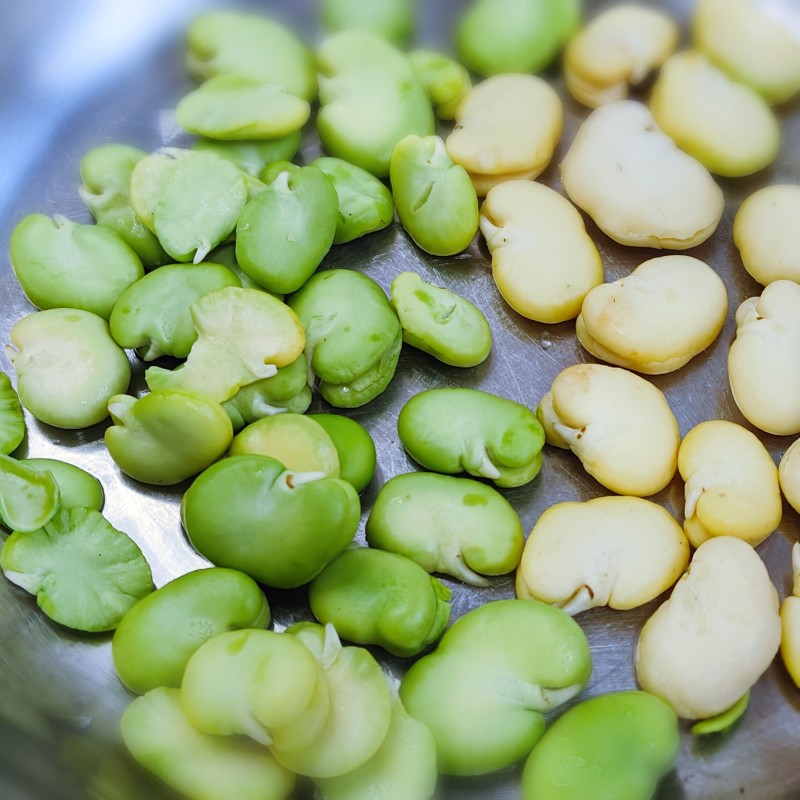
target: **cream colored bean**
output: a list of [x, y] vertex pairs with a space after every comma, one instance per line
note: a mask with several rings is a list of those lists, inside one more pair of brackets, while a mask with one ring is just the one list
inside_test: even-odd
[[800, 439], [797, 439], [784, 453], [779, 464], [778, 470], [780, 487], [786, 499], [795, 511], [800, 512]]
[[591, 290], [584, 300], [581, 313], [575, 322], [578, 340], [594, 356], [609, 363], [647, 374], [664, 374], [680, 368], [714, 341], [724, 325], [728, 306], [727, 294], [724, 283], [710, 267], [698, 259], [681, 255], [671, 255], [648, 260], [640, 265], [626, 277]]
[[636, 655], [636, 675], [641, 687], [667, 701], [680, 717], [703, 720], [726, 711], [744, 695], [769, 666], [779, 647], [781, 628], [778, 612], [778, 595], [760, 558], [750, 545], [734, 537], [722, 536], [706, 541], [695, 553], [688, 570], [678, 582], [669, 598], [645, 624], [641, 632]]
[[562, 103], [555, 91], [542, 79], [531, 75], [509, 74], [492, 77], [475, 86], [463, 99], [456, 112], [454, 129], [446, 141], [447, 151], [453, 162], [464, 167], [470, 175], [479, 196], [485, 196], [492, 187], [504, 181], [515, 179], [534, 179], [549, 165], [563, 128]]
[[586, 293], [603, 282], [603, 267], [598, 251], [586, 231], [582, 218], [575, 208], [555, 191], [543, 185], [529, 181], [510, 181], [497, 186], [490, 191], [481, 209], [480, 227], [492, 256], [492, 274], [499, 291], [512, 308], [525, 317], [541, 322], [554, 323], [576, 318]]
[[693, 45], [734, 79], [753, 88], [772, 104], [785, 102], [800, 90], [800, 37], [764, 0], [698, 0], [692, 22]]
[[598, 16], [568, 43], [564, 56], [564, 77], [568, 89], [576, 100], [592, 108], [628, 97], [629, 85], [637, 86], [677, 48], [679, 29], [671, 17], [660, 11], [635, 5], [623, 5], [609, 9]]
[[633, 101], [620, 101], [596, 109], [582, 125], [561, 166], [562, 183], [570, 199], [589, 214], [605, 233], [620, 244], [675, 250], [684, 250], [697, 245], [709, 238], [717, 228], [724, 206], [723, 194], [706, 169], [697, 161], [677, 148], [674, 142], [659, 130], [646, 106]]
[[780, 130], [777, 119], [765, 101], [752, 88], [733, 81], [699, 52], [688, 51], [672, 56], [664, 65], [651, 93], [650, 109], [657, 124], [683, 150], [695, 158], [714, 174], [730, 177], [740, 177], [759, 171], [775, 160], [780, 149]]
[[777, 280], [785, 279], [800, 283], [800, 187], [796, 185], [774, 185], [762, 189], [749, 196], [741, 205], [734, 220], [733, 229], [734, 241], [739, 250], [744, 267], [755, 280], [765, 286]]
[[737, 334], [728, 356], [728, 377], [735, 402], [746, 419], [761, 430], [778, 435], [791, 435], [800, 433], [800, 286], [792, 281], [779, 280], [766, 287], [760, 297], [747, 298], [736, 311]]
[[646, 380], [624, 369], [592, 364], [580, 364], [566, 368], [555, 378], [550, 391], [543, 397], [537, 412], [544, 429], [547, 443], [570, 450], [577, 455], [586, 471], [607, 488], [616, 493], [643, 497], [656, 493], [666, 486], [675, 474], [680, 436], [678, 424], [662, 392]]
[[781, 637], [781, 655], [787, 670], [795, 683], [800, 688], [800, 542], [795, 542], [792, 549], [793, 591], [782, 603], [780, 612], [782, 632]]
[[685, 515], [684, 528], [691, 544], [696, 547], [712, 537], [730, 535], [739, 538], [756, 547], [779, 526], [783, 512], [777, 469], [768, 451], [754, 434], [732, 421], [712, 420], [698, 424], [683, 438], [678, 455], [678, 467], [685, 484]]
[[631, 609], [648, 602], [672, 586], [684, 571], [689, 561], [689, 544], [680, 526], [664, 508], [647, 500], [634, 497], [607, 496], [584, 502], [567, 502], [551, 506], [538, 520], [527, 539], [516, 578], [517, 597], [535, 599], [558, 606], [570, 614], [605, 605], [615, 609]]

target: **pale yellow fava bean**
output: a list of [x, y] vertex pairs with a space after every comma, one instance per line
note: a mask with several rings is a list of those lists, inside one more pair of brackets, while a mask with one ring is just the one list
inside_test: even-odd
[[780, 615], [782, 629], [780, 651], [786, 668], [795, 684], [800, 688], [800, 542], [795, 542], [792, 549], [792, 567], [794, 579], [792, 595], [786, 597], [781, 606]]
[[781, 4], [764, 2], [764, 0], [697, 0], [692, 21], [692, 35], [695, 48], [703, 52], [716, 64], [734, 79], [755, 89], [771, 104], [784, 103], [800, 90], [800, 38], [780, 16]]
[[465, 168], [470, 175], [478, 195], [485, 196], [492, 187], [506, 180], [535, 178], [545, 169], [551, 160], [563, 130], [563, 107], [557, 93], [542, 79], [532, 75], [506, 74], [487, 79], [470, 90], [459, 105], [455, 115], [455, 128], [446, 141], [446, 148], [453, 162]]
[[647, 603], [672, 586], [684, 571], [689, 561], [689, 544], [680, 526], [664, 508], [650, 501], [634, 497], [606, 496], [583, 502], [565, 502], [549, 507], [538, 520], [527, 539], [516, 577], [516, 592], [518, 597], [538, 600], [558, 606], [570, 614], [605, 605], [615, 609], [631, 609]]
[[660, 491], [670, 482], [676, 471], [680, 433], [678, 424], [662, 392], [646, 380], [626, 370], [595, 364], [580, 364], [568, 367], [556, 376], [550, 391], [543, 397], [537, 411], [548, 444], [570, 450], [577, 455], [586, 471], [605, 487], [618, 494], [646, 497]]
[[603, 265], [597, 249], [586, 231], [581, 215], [567, 200], [549, 187], [529, 181], [510, 181], [492, 188], [481, 208], [480, 227], [492, 256], [492, 274], [499, 291], [511, 307], [526, 318], [547, 323], [555, 323], [576, 318], [586, 293], [603, 282]]
[[692, 546], [697, 547], [710, 538], [727, 535], [734, 536], [753, 546], [758, 545], [779, 526], [782, 515], [782, 503], [777, 469], [768, 451], [755, 435], [738, 424], [723, 420], [713, 420], [701, 423], [690, 430], [683, 439], [678, 453], [678, 468], [685, 483], [685, 514], [684, 529]]
[[781, 637], [781, 625], [778, 610], [778, 596], [763, 562], [750, 545], [734, 537], [723, 536], [707, 540], [694, 554], [689, 569], [677, 583], [670, 597], [645, 624], [641, 632], [636, 654], [636, 675], [641, 688], [660, 697], [670, 704], [678, 716], [691, 719], [707, 719], [728, 710], [747, 692], [769, 666], [777, 652]]
[[728, 377], [734, 399], [740, 411], [751, 424], [766, 432], [779, 435], [791, 435], [800, 433], [800, 285], [788, 280], [778, 280], [766, 287], [760, 297], [750, 297], [740, 305], [736, 313], [737, 333], [728, 355]]
[[800, 513], [800, 439], [798, 439], [786, 450], [781, 459], [778, 469], [780, 486], [784, 496], [794, 510]]
[[800, 185], [783, 184], [770, 186], [757, 191], [744, 201], [736, 214], [733, 225], [733, 237], [746, 270], [756, 281], [765, 286], [777, 280], [784, 279], [800, 283], [800, 191]]
[[728, 307], [727, 291], [721, 278], [704, 262], [689, 256], [671, 255], [648, 260], [637, 267], [628, 276], [592, 289], [584, 299], [582, 310], [576, 321], [576, 330], [579, 341], [594, 356], [609, 363], [647, 374], [664, 374], [678, 369], [709, 346], [717, 337], [724, 324]]
[[593, 111], [581, 126], [561, 166], [562, 183], [570, 199], [590, 215], [601, 230], [620, 244], [675, 250], [684, 250], [698, 245], [710, 237], [717, 228], [724, 206], [723, 194], [706, 168], [690, 156], [678, 149], [674, 142], [658, 128], [647, 108], [638, 102], [628, 100], [605, 105]]
[[728, 177], [741, 177], [759, 171], [775, 160], [780, 149], [780, 130], [778, 121], [768, 105], [755, 90], [732, 80], [699, 52], [688, 51], [674, 55], [664, 64], [652, 90], [650, 108], [656, 123], [683, 150], [695, 158], [713, 173]]
[[678, 27], [674, 20], [664, 12], [635, 5], [622, 5], [607, 10], [599, 15], [569, 42], [564, 53], [564, 76], [567, 88], [575, 99], [591, 108], [627, 98], [630, 85], [636, 86], [663, 63], [676, 48], [679, 34]]

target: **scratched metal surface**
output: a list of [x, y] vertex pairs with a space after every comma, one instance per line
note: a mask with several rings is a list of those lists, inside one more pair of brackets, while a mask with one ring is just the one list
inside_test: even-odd
[[[169, 111], [192, 84], [182, 66], [180, 33], [187, 18], [212, 3], [201, 0], [124, 4], [107, 0], [31, 0], [23, 4], [5, 5], [0, 50], [0, 338], [7, 343], [11, 326], [32, 309], [18, 288], [8, 263], [7, 244], [12, 228], [23, 215], [34, 212], [59, 213], [87, 223], [90, 219], [76, 192], [81, 154], [102, 142], [125, 141], [149, 150], [186, 141], [173, 125]], [[0, 579], [0, 796], [5, 800], [34, 800], [97, 797], [107, 800], [156, 800], [173, 796], [141, 774], [126, 758], [118, 740], [117, 719], [131, 696], [120, 686], [112, 667], [109, 636], [77, 636], [49, 622], [26, 594]], [[479, 237], [465, 253], [453, 258], [433, 258], [419, 251], [396, 224], [384, 232], [333, 250], [322, 266], [360, 268], [386, 288], [398, 271], [411, 269], [470, 298], [486, 313], [494, 332], [494, 349], [487, 363], [468, 371], [447, 367], [405, 348], [394, 381], [383, 396], [352, 414], [371, 431], [379, 448], [379, 471], [363, 497], [365, 516], [380, 486], [391, 476], [414, 469], [396, 438], [396, 416], [406, 399], [430, 386], [470, 386], [499, 393], [534, 408], [562, 367], [589, 359], [577, 343], [571, 322], [549, 327], [521, 319], [502, 302], [491, 281], [488, 253]], [[755, 687], [747, 715], [732, 732], [699, 740], [684, 732], [678, 764], [659, 789], [659, 800], [706, 800], [735, 797], [774, 800], [800, 797], [800, 695], [777, 660]], [[779, 110], [785, 142], [777, 163], [752, 179], [722, 181], [728, 202], [720, 228], [711, 240], [691, 253], [713, 264], [728, 285], [730, 310], [720, 339], [677, 373], [652, 380], [665, 392], [684, 432], [703, 419], [724, 418], [743, 423], [726, 383], [725, 359], [734, 334], [733, 311], [742, 300], [760, 290], [744, 271], [731, 241], [731, 220], [741, 200], [758, 187], [777, 182], [800, 182], [800, 112], [797, 105]], [[179, 490], [145, 489], [119, 474], [104, 449], [102, 424], [81, 432], [64, 432], [41, 425], [27, 415], [28, 437], [17, 455], [57, 457], [83, 466], [101, 479], [107, 493], [106, 516], [138, 542], [152, 566], [157, 585], [204, 564], [184, 540], [178, 518]], [[634, 687], [632, 658], [639, 629], [656, 604], [627, 613], [595, 610], [578, 617], [590, 640], [595, 672], [583, 697]], [[587, 499], [604, 493], [569, 453], [547, 448], [542, 474], [531, 485], [506, 492], [528, 531], [544, 509], [557, 501]], [[782, 598], [790, 587], [790, 545], [798, 535], [798, 516], [786, 505], [782, 526], [760, 549]], [[479, 781], [444, 781], [440, 792], [445, 800], [518, 797], [518, 775], [513, 772]], [[449, 49], [449, 24], [464, 3], [456, 0], [421, 3], [420, 41]], [[619, 247], [588, 223], [588, 229], [599, 246], [609, 281], [621, 277], [655, 252]], [[487, 600], [513, 596], [509, 577], [479, 591], [454, 584], [454, 618]], [[303, 28], [312, 41], [318, 36], [312, 0], [260, 4]], [[586, 111], [565, 97], [566, 129], [559, 151], [541, 181], [560, 189], [557, 166]], [[308, 616], [303, 592], [268, 592], [279, 625]], [[680, 519], [683, 487], [677, 479], [656, 498]], [[792, 440], [759, 434], [777, 461]], [[306, 138], [301, 156], [308, 161], [319, 151], [312, 132]], [[691, 1], [660, 3], [685, 20]], [[386, 668], [400, 675], [403, 667], [398, 660], [385, 660]], [[6, 355], [0, 354], [0, 368], [11, 372]], [[138, 377], [133, 386], [141, 386], [141, 368], [132, 355]], [[549, 76], [564, 95], [556, 72]], [[592, 12], [607, 4], [589, 3]]]

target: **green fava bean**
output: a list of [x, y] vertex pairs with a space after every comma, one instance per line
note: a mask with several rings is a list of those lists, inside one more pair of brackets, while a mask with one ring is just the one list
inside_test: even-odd
[[241, 286], [240, 282], [232, 271], [220, 264], [205, 262], [191, 265], [185, 264], [166, 265], [148, 274], [128, 288], [118, 299], [112, 311], [109, 321], [112, 336], [121, 347], [138, 350], [145, 361], [151, 361], [165, 355], [181, 358], [187, 358], [197, 337], [190, 310], [193, 303], [210, 292], [230, 286]]
[[13, 452], [23, 440], [26, 430], [24, 418], [19, 399], [13, 388], [9, 377], [5, 372], [0, 372], [0, 454], [7, 455]]
[[132, 691], [143, 694], [160, 686], [180, 688], [186, 666], [190, 658], [205, 642], [222, 633], [234, 630], [267, 627], [271, 618], [268, 603], [263, 593], [253, 580], [239, 571], [220, 568], [211, 568], [194, 571], [175, 579], [141, 600], [127, 613], [117, 628], [112, 641], [113, 660], [121, 681]]
[[[267, 291], [250, 278], [241, 268], [236, 260], [235, 251], [235, 241], [221, 245], [209, 255], [209, 261], [225, 266], [234, 273], [241, 283], [243, 288], [254, 289], [261, 291]], [[284, 299], [283, 294], [279, 293], [267, 292], [280, 300]]]
[[304, 353], [292, 363], [277, 370], [274, 376], [256, 381], [240, 388], [234, 396], [222, 404], [223, 408], [232, 420], [234, 430], [238, 431], [245, 426], [267, 416], [288, 411], [303, 414], [311, 402], [311, 393], [307, 386], [307, 363]]
[[292, 793], [295, 783], [294, 775], [279, 765], [264, 746], [245, 738], [216, 736], [201, 732], [188, 722], [182, 710], [179, 690], [162, 686], [133, 701], [124, 712], [120, 723], [122, 739], [134, 760], [170, 788], [189, 800], [286, 800]]
[[167, 253], [177, 261], [200, 263], [208, 253], [232, 233], [248, 198], [247, 184], [241, 171], [228, 162], [210, 153], [191, 153], [175, 160], [174, 165], [166, 171], [153, 215], [154, 231]]
[[239, 569], [265, 585], [280, 588], [294, 588], [309, 582], [337, 555], [346, 548], [354, 536], [360, 517], [360, 503], [356, 492], [350, 484], [335, 478], [321, 478], [288, 471], [277, 460], [259, 455], [230, 456], [211, 466], [196, 479], [184, 496], [181, 509], [183, 525], [193, 546], [214, 564]]
[[322, 45], [318, 54], [321, 107], [317, 119], [318, 132], [324, 148], [331, 154], [366, 170], [379, 178], [387, 177], [392, 153], [397, 143], [410, 133], [425, 136], [434, 134], [435, 124], [429, 98], [416, 72], [405, 55], [380, 37], [363, 31], [344, 31], [329, 37]]
[[398, 430], [401, 441], [410, 455], [425, 468], [448, 475], [465, 471], [474, 476], [492, 479], [496, 485], [504, 488], [524, 485], [532, 480], [541, 469], [544, 434], [536, 415], [529, 409], [508, 399], [476, 390], [459, 388], [427, 390], [411, 398], [401, 410], [398, 420]]
[[195, 151], [211, 152], [217, 156], [232, 163], [239, 169], [253, 177], [258, 177], [264, 168], [271, 163], [282, 160], [291, 160], [296, 154], [300, 146], [301, 134], [299, 129], [282, 137], [265, 140], [219, 141], [212, 139], [200, 139], [192, 144], [191, 149]]
[[14, 532], [7, 539], [0, 554], [0, 565], [7, 579], [36, 596], [38, 605], [48, 617], [67, 627], [88, 632], [112, 631], [134, 604], [153, 590], [150, 568], [137, 545], [125, 534], [117, 530], [98, 512], [90, 508], [62, 508], [43, 527], [31, 532]]
[[281, 764], [294, 772], [316, 779], [335, 778], [349, 773], [366, 763], [378, 752], [389, 731], [393, 698], [380, 665], [368, 650], [358, 647], [342, 647], [333, 625], [322, 626], [311, 623], [300, 623], [289, 628], [287, 634], [300, 640], [317, 659], [323, 668], [325, 679], [330, 689], [330, 712], [320, 733], [309, 747], [288, 752], [281, 748], [273, 748], [273, 753]]
[[462, 18], [456, 30], [456, 48], [459, 56], [468, 68], [484, 76], [506, 73], [530, 73], [537, 72], [547, 67], [570, 37], [580, 26], [581, 0], [476, 0]]
[[52, 309], [28, 315], [15, 324], [10, 333], [13, 347], [7, 347], [7, 353], [17, 373], [19, 398], [25, 408], [39, 420], [55, 427], [67, 429], [83, 428], [97, 423], [108, 417], [108, 402], [111, 397], [127, 390], [131, 375], [131, 367], [125, 353], [113, 340], [106, 321], [91, 313], [75, 309]]
[[397, 45], [401, 46], [411, 38], [416, 22], [415, 17], [414, 0], [372, 0], [368, 3], [358, 0], [322, 0], [320, 11], [322, 23], [326, 30], [332, 33], [345, 30], [358, 30], [369, 31]]
[[59, 508], [61, 497], [60, 487], [52, 474], [39, 471], [9, 456], [0, 454], [0, 522], [11, 530], [24, 532], [33, 531], [45, 525], [54, 515]]
[[479, 218], [477, 195], [469, 175], [463, 167], [452, 162], [441, 138], [437, 136], [422, 138], [411, 134], [398, 143], [391, 157], [390, 177], [394, 199], [401, 223], [420, 248], [433, 255], [454, 255], [469, 246], [478, 230]]
[[545, 727], [544, 714], [571, 699], [585, 687], [592, 669], [587, 639], [578, 624], [563, 611], [534, 600], [501, 600], [490, 602], [464, 615], [447, 631], [434, 652], [420, 659], [408, 670], [400, 686], [400, 696], [409, 714], [427, 725], [435, 738], [440, 772], [455, 775], [481, 775], [507, 768], [526, 756], [541, 737]]
[[136, 253], [146, 268], [165, 264], [169, 259], [153, 232], [148, 229], [134, 211], [130, 199], [130, 186], [132, 173], [137, 163], [148, 155], [143, 150], [122, 144], [106, 144], [92, 149], [82, 159], [80, 169], [82, 184], [78, 189], [79, 195], [91, 212], [98, 224], [110, 229], [122, 238]]
[[477, 481], [432, 473], [418, 472], [395, 476], [381, 488], [367, 522], [366, 531], [368, 545], [408, 557], [427, 571], [447, 574], [467, 583], [478, 586], [489, 585], [484, 575], [496, 576], [512, 572], [519, 564], [524, 544], [523, 531], [519, 517], [508, 501], [493, 488]]
[[105, 501], [105, 495], [102, 485], [98, 479], [84, 470], [72, 464], [58, 460], [46, 458], [29, 458], [20, 460], [20, 464], [42, 473], [49, 472], [55, 480], [60, 490], [60, 499], [59, 508], [85, 507], [101, 512]]
[[336, 407], [349, 408], [361, 406], [378, 396], [388, 385], [395, 372], [402, 343], [402, 328], [381, 287], [373, 280], [362, 273], [344, 269], [333, 269], [314, 275], [302, 289], [289, 298], [289, 305], [297, 314], [306, 332], [306, 352], [312, 374], [318, 376], [323, 398]]
[[696, 735], [707, 735], [727, 732], [742, 717], [748, 708], [750, 697], [749, 689], [733, 706], [719, 714], [699, 721], [692, 725], [691, 732]]
[[155, 235], [156, 231], [154, 218], [159, 199], [179, 158], [185, 157], [190, 151], [182, 150], [175, 147], [168, 150], [159, 151], [143, 158], [134, 166], [131, 176], [129, 191], [131, 205], [135, 213], [145, 227]]
[[312, 613], [323, 624], [331, 623], [342, 637], [358, 644], [378, 645], [398, 657], [410, 657], [420, 653], [440, 637], [450, 617], [450, 590], [411, 560], [397, 554], [366, 548], [357, 548], [344, 552], [328, 565], [310, 585], [309, 598]]
[[337, 225], [338, 201], [336, 191], [326, 177], [315, 166], [282, 170], [278, 173], [262, 193], [250, 200], [242, 213], [237, 226], [236, 257], [241, 268], [255, 281], [269, 291], [287, 293], [299, 290], [315, 271], [333, 243]]
[[654, 796], [659, 779], [674, 765], [680, 743], [677, 719], [670, 707], [659, 698], [641, 691], [625, 691], [594, 697], [573, 707], [563, 714], [544, 735], [527, 760], [522, 781], [523, 799], [528, 800], [583, 800], [590, 797], [612, 797], [616, 800], [648, 800]]
[[376, 468], [376, 449], [371, 436], [363, 426], [351, 418], [334, 414], [312, 414], [308, 417], [321, 425], [331, 438], [338, 452], [340, 464], [340, 478], [348, 482], [359, 492], [363, 491], [372, 479]]
[[206, 294], [191, 305], [190, 310], [197, 337], [185, 364], [173, 371], [153, 366], [146, 371], [145, 378], [150, 390], [174, 389], [200, 395], [220, 403], [234, 396], [239, 389], [257, 380], [274, 376], [278, 369], [297, 360], [305, 347], [304, 331], [295, 313], [283, 303], [265, 292], [235, 287], [227, 287]]
[[236, 75], [219, 75], [208, 80], [181, 100], [176, 107], [176, 120], [181, 127], [191, 133], [221, 140], [273, 139], [285, 136], [301, 129], [310, 115], [310, 103], [290, 93], [282, 85]]
[[190, 26], [187, 33], [187, 67], [195, 77], [206, 79], [221, 75], [236, 75], [285, 86], [289, 92], [309, 102], [316, 96], [315, 55], [289, 28], [263, 16], [232, 11], [218, 11], [201, 15]]
[[230, 419], [219, 404], [200, 396], [179, 391], [165, 390], [152, 392], [137, 400], [129, 395], [117, 395], [109, 400], [109, 409], [114, 425], [105, 430], [105, 442], [112, 459], [124, 473], [141, 482], [160, 485], [174, 485], [200, 472], [224, 454], [231, 442], [233, 433]]
[[33, 214], [21, 219], [12, 233], [10, 241], [10, 256], [13, 269], [26, 296], [39, 309], [74, 308], [94, 313], [107, 320], [115, 303], [124, 290], [144, 275], [142, 264], [135, 252], [113, 231], [100, 225], [83, 225], [59, 216], [52, 219], [42, 214]]
[[271, 457], [283, 464], [288, 470], [304, 473], [318, 473], [322, 476], [338, 478], [340, 473], [338, 452], [331, 438], [320, 424], [302, 414], [285, 413], [266, 417], [249, 425], [234, 438], [230, 448], [230, 455], [256, 454]]
[[321, 734], [331, 710], [331, 693], [322, 668], [306, 647], [295, 637], [264, 630], [248, 629], [219, 634], [203, 644], [190, 658], [185, 669], [181, 686], [181, 704], [188, 721], [200, 730], [215, 735], [243, 734], [266, 746], [291, 752], [309, 747]]
[[394, 220], [394, 202], [390, 192], [383, 183], [367, 171], [340, 159], [331, 157], [320, 157], [312, 164], [321, 170], [333, 185], [337, 193], [339, 210], [336, 233], [334, 243], [339, 244], [348, 242], [370, 233], [386, 228]]
[[316, 781], [317, 789], [321, 800], [373, 800], [377, 797], [387, 800], [430, 800], [434, 795], [437, 779], [435, 741], [425, 725], [409, 716], [400, 701], [396, 700], [392, 708], [391, 724], [385, 740], [373, 758], [355, 770], [337, 778]]
[[417, 72], [436, 109], [437, 116], [443, 120], [452, 120], [461, 101], [473, 86], [468, 71], [455, 60], [437, 52], [425, 50], [414, 50], [407, 55]]
[[431, 355], [442, 363], [460, 367], [471, 367], [482, 363], [488, 356], [491, 350], [492, 340], [491, 328], [482, 312], [465, 298], [443, 287], [438, 287], [423, 281], [419, 275], [412, 272], [403, 272], [394, 279], [391, 285], [390, 301], [400, 320], [403, 331], [403, 338], [406, 343]]

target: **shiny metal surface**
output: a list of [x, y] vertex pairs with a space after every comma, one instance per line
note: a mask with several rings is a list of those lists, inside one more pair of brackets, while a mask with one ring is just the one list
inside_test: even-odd
[[[58, 213], [87, 223], [91, 218], [77, 196], [79, 160], [86, 151], [102, 142], [123, 141], [149, 150], [188, 141], [174, 126], [170, 110], [193, 84], [182, 66], [181, 30], [188, 16], [212, 4], [203, 0], [144, 0], [127, 4], [117, 0], [30, 0], [21, 4], [4, 4], [0, 50], [0, 339], [5, 344], [12, 324], [33, 310], [16, 284], [6, 256], [9, 235], [20, 218], [31, 212]], [[110, 657], [110, 636], [78, 636], [46, 620], [29, 595], [0, 579], [0, 799], [5, 800], [52, 800], [93, 797], [105, 800], [158, 800], [173, 796], [131, 765], [118, 740], [117, 719], [131, 697], [117, 680]], [[404, 349], [397, 375], [384, 396], [352, 414], [372, 432], [378, 446], [379, 472], [363, 496], [365, 517], [382, 482], [414, 467], [396, 438], [396, 416], [406, 399], [430, 386], [471, 386], [504, 395], [534, 408], [556, 374], [566, 365], [590, 359], [576, 341], [573, 323], [545, 327], [517, 316], [500, 298], [491, 280], [488, 254], [480, 236], [463, 255], [437, 259], [420, 252], [397, 224], [364, 240], [334, 248], [322, 266], [360, 268], [386, 288], [399, 271], [411, 269], [470, 298], [484, 311], [494, 331], [493, 355], [482, 366], [466, 371], [444, 366], [410, 349]], [[778, 659], [754, 688], [748, 714], [730, 733], [699, 739], [684, 731], [678, 764], [659, 789], [660, 800], [713, 800], [744, 797], [754, 800], [800, 799], [800, 696]], [[684, 432], [703, 419], [726, 418], [744, 424], [727, 386], [725, 362], [734, 333], [733, 313], [740, 302], [761, 290], [745, 273], [731, 240], [731, 222], [741, 200], [758, 187], [777, 182], [800, 182], [800, 109], [796, 103], [780, 110], [784, 144], [777, 163], [751, 179], [721, 181], [728, 201], [722, 223], [710, 241], [690, 252], [717, 269], [728, 285], [730, 309], [725, 327], [717, 342], [675, 374], [652, 379], [666, 394]], [[106, 516], [138, 542], [152, 566], [157, 586], [204, 563], [184, 540], [178, 517], [179, 491], [147, 488], [122, 476], [103, 449], [103, 424], [81, 432], [58, 431], [27, 416], [28, 436], [17, 455], [58, 457], [82, 466], [100, 477], [107, 494]], [[593, 678], [583, 697], [635, 686], [632, 660], [639, 629], [655, 605], [629, 612], [594, 610], [578, 617], [590, 640], [594, 664]], [[554, 502], [595, 497], [604, 493], [570, 453], [547, 448], [542, 474], [528, 486], [505, 492], [529, 530], [542, 511]], [[797, 515], [787, 505], [780, 529], [759, 548], [782, 598], [791, 588], [790, 547], [800, 532]], [[514, 772], [478, 781], [443, 781], [441, 795], [446, 800], [517, 798], [518, 775]], [[464, 4], [458, 0], [421, 0], [420, 41], [449, 48], [449, 23]], [[655, 252], [615, 245], [589, 222], [587, 227], [600, 248], [608, 280], [618, 279]], [[466, 588], [453, 582], [454, 618], [487, 600], [513, 596], [513, 579], [505, 577], [486, 589]], [[300, 26], [313, 42], [318, 37], [313, 0], [271, 1], [259, 5]], [[303, 590], [267, 593], [279, 626], [309, 616]], [[587, 111], [565, 97], [566, 130], [556, 158], [540, 180], [559, 189], [557, 165]], [[683, 488], [678, 478], [655, 498], [681, 520]], [[777, 461], [793, 439], [758, 434]], [[652, 3], [672, 10], [685, 21], [691, 1]], [[311, 132], [303, 143], [302, 158], [311, 160], [319, 150]], [[133, 389], [141, 389], [141, 367], [131, 355], [136, 371]], [[402, 662], [384, 659], [388, 670], [401, 674]], [[5, 354], [0, 353], [0, 368], [13, 374]], [[590, 13], [608, 3], [588, 2]], [[549, 77], [565, 96], [555, 71]], [[314, 411], [325, 405], [315, 398]]]

